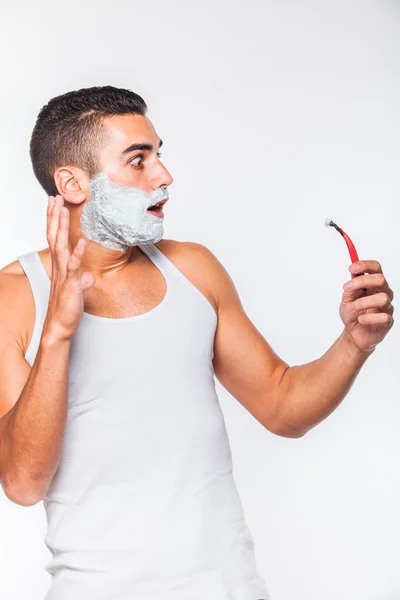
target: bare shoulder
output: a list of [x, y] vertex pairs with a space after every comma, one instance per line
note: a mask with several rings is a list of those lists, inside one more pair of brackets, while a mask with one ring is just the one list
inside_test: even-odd
[[164, 239], [155, 245], [160, 251], [164, 253], [171, 262], [207, 297], [214, 307], [217, 313], [221, 298], [232, 292], [237, 297], [232, 280], [224, 267], [210, 249], [200, 243], [187, 241], [180, 241]]
[[6, 265], [2, 268], [0, 270], [0, 275], [4, 274], [17, 275], [24, 275], [24, 272], [20, 263], [18, 260], [16, 260]]
[[29, 291], [30, 284], [18, 260], [12, 262], [0, 269], [0, 305], [1, 309], [0, 313], [4, 316], [4, 311], [12, 307], [16, 308], [23, 303], [26, 298], [26, 292]]
[[194, 259], [196, 263], [204, 266], [216, 261], [217, 259], [209, 249], [200, 243], [188, 241], [180, 241], [168, 239], [164, 239], [154, 245], [170, 258], [172, 258], [181, 264], [192, 263]]
[[29, 289], [30, 285], [27, 278], [16, 273], [4, 271], [0, 271], [0, 334], [3, 335], [7, 334], [8, 339], [13, 338], [20, 347], [22, 352], [26, 351], [28, 341], [29, 329], [29, 324], [34, 321], [35, 315], [35, 308], [32, 294]]
[[19, 261], [17, 260], [6, 265], [0, 269], [0, 329], [3, 333], [7, 332], [16, 342], [21, 347], [21, 352], [25, 353], [28, 346], [30, 333], [35, 317], [35, 307], [32, 293], [29, 281]]
[[29, 281], [19, 261], [15, 260], [0, 269], [0, 322], [6, 319], [14, 320], [12, 315], [17, 315], [18, 320], [20, 317], [19, 311], [29, 310], [29, 299], [32, 295]]

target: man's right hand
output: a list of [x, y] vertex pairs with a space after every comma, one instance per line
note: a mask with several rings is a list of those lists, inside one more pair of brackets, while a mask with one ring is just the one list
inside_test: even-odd
[[60, 195], [48, 197], [47, 220], [47, 231], [46, 235], [50, 248], [52, 260], [52, 271], [50, 295], [48, 309], [43, 331], [50, 332], [59, 339], [71, 339], [79, 325], [84, 307], [83, 293], [94, 285], [96, 281], [94, 274], [86, 271], [80, 275], [80, 267], [87, 242], [84, 238], [80, 238], [71, 255], [68, 248], [69, 232], [69, 211], [64, 205], [64, 198]]

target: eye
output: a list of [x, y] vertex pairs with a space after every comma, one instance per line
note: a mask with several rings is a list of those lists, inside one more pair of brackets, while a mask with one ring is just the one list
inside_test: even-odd
[[139, 167], [140, 165], [140, 163], [136, 163], [132, 162], [139, 159], [141, 161], [142, 161], [143, 155], [139, 155], [135, 157], [129, 161], [130, 164], [134, 164], [134, 166]]
[[[143, 155], [138, 155], [129, 161], [129, 164], [134, 164], [137, 168], [141, 168], [141, 164], [143, 159]], [[162, 155], [162, 153], [161, 152], [157, 152], [157, 156], [159, 159]], [[140, 161], [139, 163], [135, 163], [133, 162], [139, 159]]]

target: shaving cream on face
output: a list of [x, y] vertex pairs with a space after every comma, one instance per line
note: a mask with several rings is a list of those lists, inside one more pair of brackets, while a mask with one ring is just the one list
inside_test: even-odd
[[151, 194], [137, 188], [122, 186], [115, 182], [111, 181], [105, 172], [101, 172], [93, 177], [90, 182], [90, 200], [83, 208], [80, 219], [82, 233], [89, 239], [114, 250], [126, 251], [130, 245], [157, 243], [162, 239], [164, 233], [163, 218], [149, 213], [147, 209], [156, 203], [168, 198], [168, 190], [160, 187]]

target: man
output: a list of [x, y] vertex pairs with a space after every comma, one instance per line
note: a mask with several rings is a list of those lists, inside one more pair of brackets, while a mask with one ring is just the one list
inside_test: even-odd
[[165, 204], [172, 177], [160, 160], [161, 141], [147, 115], [144, 99], [130, 91], [107, 86], [78, 90], [53, 99], [40, 111], [31, 140], [31, 156], [35, 175], [49, 197], [47, 213], [47, 248], [25, 254], [0, 271], [0, 366], [0, 470], [3, 489], [10, 500], [27, 507], [43, 499], [49, 525], [45, 541], [53, 556], [47, 570], [54, 578], [45, 600], [131, 600], [267, 600], [269, 593], [254, 561], [253, 540], [247, 526], [233, 477], [229, 443], [214, 384], [214, 376], [266, 429], [279, 436], [299, 438], [329, 415], [345, 397], [363, 364], [393, 326], [393, 294], [377, 261], [370, 260], [351, 265], [352, 279], [345, 287], [339, 312], [345, 329], [321, 359], [292, 368], [275, 353], [244, 312], [232, 280], [214, 255], [201, 244], [162, 239], [163, 212], [153, 204]]

